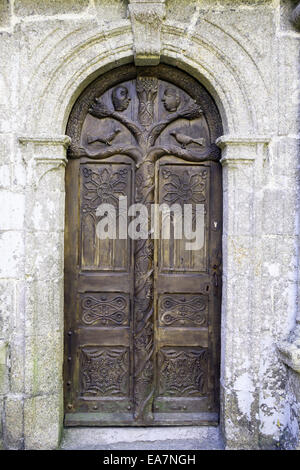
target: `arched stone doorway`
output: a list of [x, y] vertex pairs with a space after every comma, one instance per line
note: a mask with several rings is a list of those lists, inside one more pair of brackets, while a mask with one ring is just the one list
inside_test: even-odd
[[[272, 124], [264, 119], [265, 115], [277, 117], [272, 107], [276, 100], [269, 100], [269, 91], [246, 51], [232, 38], [225, 52], [219, 48], [219, 38], [213, 25], [205, 22], [188, 43], [192, 46], [182, 52], [180, 39], [185, 37], [184, 24], [165, 25], [162, 34], [162, 60], [187, 72], [206, 86], [215, 100], [222, 116], [224, 134], [217, 142], [222, 151], [223, 183], [223, 244], [221, 390], [221, 427], [226, 445], [235, 448], [243, 445], [246, 449], [259, 447], [261, 423], [269, 422], [269, 411], [257, 406], [261, 399], [264, 403], [263, 381], [267, 374], [259, 375], [260, 362], [265, 365], [274, 360], [272, 347], [262, 350], [260, 345], [264, 331], [261, 327], [262, 301], [264, 297], [260, 272], [257, 268], [257, 260], [268, 258], [256, 233], [261, 233], [260, 221], [265, 213], [259, 189], [263, 185], [262, 174], [270, 165], [268, 158], [270, 148], [278, 144], [271, 138]], [[36, 72], [31, 62], [30, 86], [26, 90], [23, 103], [28, 109], [25, 127], [18, 130], [19, 152], [27, 169], [26, 201], [24, 209], [31, 230], [25, 234], [26, 252], [26, 296], [24, 303], [26, 322], [19, 325], [20, 332], [26, 339], [25, 364], [24, 373], [18, 376], [18, 381], [32, 376], [33, 387], [29, 387], [25, 402], [25, 422], [24, 439], [26, 448], [56, 448], [60, 440], [63, 423], [62, 401], [63, 395], [62, 367], [64, 322], [63, 293], [64, 226], [65, 206], [64, 201], [66, 152], [70, 139], [65, 133], [71, 109], [83, 90], [100, 74], [133, 61], [133, 42], [129, 19], [122, 29], [113, 24], [105, 30], [105, 42], [97, 27], [84, 28], [84, 39], [79, 31], [74, 32], [74, 41], [68, 42], [69, 34], [65, 31], [65, 41], [55, 34], [43, 48], [47, 53], [47, 59], [41, 62]], [[36, 211], [39, 215], [43, 207], [38, 226], [54, 232], [45, 244], [39, 227], [31, 223]], [[31, 350], [36, 350], [39, 359], [32, 375]], [[267, 432], [268, 436], [281, 432], [275, 420]], [[280, 315], [279, 328], [287, 329]], [[41, 332], [40, 336], [32, 336], [32, 330]], [[253, 225], [253, 213], [259, 217]], [[45, 285], [49, 296], [45, 300]], [[42, 283], [38, 277], [39, 273], [43, 274]], [[275, 370], [280, 370], [280, 365], [275, 364]], [[247, 78], [251, 70], [251, 81]], [[278, 413], [273, 406], [274, 416]]]
[[[205, 88], [184, 72], [166, 65], [148, 68], [128, 65], [102, 75], [84, 90], [72, 109], [67, 128], [71, 141], [66, 177], [65, 284], [65, 399], [65, 425], [152, 425], [217, 424], [219, 419], [221, 276], [222, 193], [220, 153], [214, 142], [222, 135], [221, 117], [212, 98]], [[159, 237], [153, 236], [150, 225], [146, 227], [146, 235], [131, 240], [116, 232], [114, 239], [100, 239], [97, 228], [100, 221], [99, 204], [111, 204], [115, 209], [118, 222], [122, 216], [119, 212], [119, 196], [127, 198], [128, 207], [134, 203], [143, 204], [150, 215], [153, 203], [182, 206], [189, 204], [194, 215], [198, 207], [203, 207], [203, 239], [198, 248], [184, 249], [189, 238], [175, 237], [175, 224], [169, 240], [161, 240], [161, 225], [157, 226]], [[194, 219], [192, 226], [194, 231], [199, 227]]]

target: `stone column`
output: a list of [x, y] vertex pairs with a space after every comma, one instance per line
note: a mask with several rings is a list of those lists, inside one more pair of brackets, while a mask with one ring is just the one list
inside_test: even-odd
[[19, 138], [21, 152], [26, 168], [25, 211], [25, 269], [23, 298], [24, 302], [24, 348], [23, 355], [24, 375], [24, 399], [24, 449], [55, 449], [59, 442], [63, 416], [63, 377], [62, 373], [63, 357], [63, 306], [64, 292], [63, 285], [64, 253], [64, 220], [65, 186], [64, 176], [66, 161], [66, 149], [71, 139], [65, 136], [32, 136]]
[[[297, 282], [298, 286], [297, 299], [297, 305], [298, 309], [294, 327], [286, 340], [280, 341], [277, 344], [279, 356], [283, 363], [287, 366], [289, 373], [289, 381], [290, 391], [293, 396], [292, 417], [298, 419], [298, 429], [296, 433], [298, 436], [298, 442], [297, 449], [300, 450], [300, 317], [299, 300], [300, 296], [299, 287], [300, 270], [299, 261], [299, 212], [300, 206], [299, 185], [295, 188], [298, 194], [298, 205], [297, 209], [298, 227], [297, 239], [298, 251], [297, 261], [298, 265], [298, 275]], [[279, 92], [284, 93], [286, 89], [292, 90], [291, 96], [289, 100], [282, 99], [282, 106], [289, 106], [296, 116], [299, 111], [299, 69], [298, 65], [299, 61], [298, 54], [290, 54], [291, 48], [299, 49], [299, 43], [297, 36], [290, 37], [286, 35], [281, 54], [280, 83]], [[299, 177], [299, 120], [295, 119], [290, 121], [285, 118], [288, 114], [285, 109], [282, 114], [284, 118], [280, 124], [280, 133], [283, 134], [282, 140], [286, 146], [292, 147], [290, 154], [293, 158], [293, 164], [290, 169]], [[291, 16], [291, 20], [295, 27], [300, 31], [300, 2], [294, 9]], [[287, 74], [283, 66], [287, 63], [294, 73]], [[292, 60], [293, 70], [290, 63]]]
[[226, 449], [253, 449], [258, 448], [259, 435], [257, 414], [259, 398], [258, 390], [260, 351], [259, 341], [261, 324], [260, 283], [262, 249], [261, 245], [262, 217], [261, 190], [264, 161], [266, 157], [269, 138], [262, 136], [243, 137], [223, 136], [216, 142], [222, 150], [223, 180], [223, 274], [221, 360], [221, 422]]

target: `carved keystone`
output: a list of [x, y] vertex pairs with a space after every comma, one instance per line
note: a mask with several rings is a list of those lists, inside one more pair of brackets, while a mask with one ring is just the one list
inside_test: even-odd
[[134, 38], [134, 57], [136, 66], [155, 65], [159, 64], [160, 58], [161, 45], [160, 36], [162, 23], [165, 16], [165, 0], [158, 0], [154, 1], [148, 0], [129, 0], [129, 10], [132, 26]]

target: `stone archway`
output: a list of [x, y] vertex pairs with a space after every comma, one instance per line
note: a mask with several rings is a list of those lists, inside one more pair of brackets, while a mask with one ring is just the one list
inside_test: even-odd
[[[133, 39], [129, 20], [124, 20], [121, 24], [100, 34], [98, 28], [87, 30], [81, 28], [74, 34], [72, 42], [62, 38], [50, 37], [42, 47], [50, 52], [43, 60], [41, 50], [37, 53], [30, 83], [24, 95], [24, 105], [28, 110], [19, 142], [21, 154], [27, 165], [26, 218], [37, 222], [26, 236], [26, 296], [27, 322], [25, 326], [26, 348], [25, 359], [28, 390], [25, 406], [25, 447], [56, 448], [62, 427], [63, 284], [64, 178], [64, 167], [66, 163], [66, 149], [70, 140], [65, 134], [66, 123], [73, 104], [84, 88], [98, 75], [123, 64], [133, 62]], [[260, 228], [253, 229], [252, 220], [253, 209], [257, 214], [262, 210], [255, 188], [260, 187], [260, 174], [266, 157], [270, 128], [264, 125], [264, 115], [266, 111], [255, 97], [257, 93], [266, 98], [268, 94], [264, 83], [249, 54], [223, 31], [217, 32], [232, 42], [233, 50], [220, 51], [213, 25], [204, 22], [202, 33], [186, 36], [180, 25], [163, 25], [161, 33], [161, 61], [185, 70], [205, 85], [217, 102], [222, 117], [225, 134], [218, 142], [222, 150], [224, 205], [224, 230], [223, 243], [224, 261], [222, 321], [221, 392], [221, 417], [223, 432], [228, 445], [234, 445], [238, 433], [247, 447], [258, 441], [258, 428], [255, 407], [259, 398], [257, 371], [259, 367], [260, 329], [255, 319], [260, 309], [260, 281], [254, 272], [255, 259], [261, 256], [262, 250], [258, 235]], [[30, 356], [32, 349], [38, 353], [38, 372], [33, 366]], [[244, 420], [254, 423], [255, 432], [240, 424]], [[241, 54], [244, 59], [243, 71], [236, 64]], [[40, 338], [31, 336], [32, 329], [41, 329]], [[235, 339], [234, 330], [238, 326], [240, 332], [239, 339]], [[39, 293], [48, 291], [47, 302]], [[46, 235], [40, 227], [50, 230], [52, 235]], [[238, 275], [241, 269], [248, 273], [247, 277]], [[246, 293], [242, 298], [238, 294], [241, 289]], [[32, 374], [36, 377], [31, 383], [29, 378]], [[240, 200], [248, 202], [241, 207]], [[257, 122], [261, 124], [258, 134]], [[251, 70], [250, 81], [247, 70]], [[32, 103], [33, 94], [37, 99]], [[181, 38], [183, 46], [178, 46]], [[44, 75], [48, 80], [41, 80]]]

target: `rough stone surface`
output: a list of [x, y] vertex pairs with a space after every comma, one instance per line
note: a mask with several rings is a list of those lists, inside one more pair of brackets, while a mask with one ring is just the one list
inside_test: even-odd
[[62, 426], [62, 401], [60, 395], [56, 395], [48, 396], [42, 395], [26, 399], [24, 406], [24, 442], [26, 450], [34, 449], [39, 450], [50, 449], [56, 449], [61, 436]]
[[3, 26], [5, 26], [9, 24], [10, 12], [10, 4], [9, 0], [1, 0], [0, 3], [0, 27]]
[[[291, 362], [284, 361], [278, 344], [296, 352], [297, 340], [293, 333], [299, 314], [299, 127], [299, 51], [300, 31], [290, 18], [298, 2], [291, 0], [165, 0], [165, 8], [156, 55], [161, 61], [185, 70], [206, 86], [216, 100], [223, 120], [224, 135], [221, 139], [223, 174], [223, 285], [221, 353], [221, 429], [226, 449], [291, 449], [299, 446], [300, 406], [300, 375]], [[55, 449], [59, 444], [62, 428], [63, 286], [64, 202], [64, 171], [68, 141], [65, 131], [70, 110], [83, 89], [99, 74], [134, 60], [136, 36], [126, 0], [60, 0], [37, 2], [30, 0], [0, 1], [0, 253], [0, 434], [0, 445], [8, 449]], [[200, 428], [197, 434], [174, 437], [172, 444], [158, 437], [149, 438], [151, 431], [137, 439], [140, 444], [118, 437], [118, 446], [170, 446], [185, 441], [187, 446], [205, 446], [208, 439]], [[92, 430], [102, 437], [96, 444], [109, 449], [113, 441], [109, 429]], [[82, 448], [92, 442], [74, 429], [72, 445]]]
[[223, 446], [219, 428], [213, 427], [185, 427], [181, 428], [171, 427], [166, 428], [104, 428], [93, 429], [89, 428], [73, 429], [65, 429], [60, 449], [64, 450], [222, 450]]
[[42, 2], [38, 2], [34, 0], [14, 0], [14, 6], [15, 14], [19, 16], [38, 15], [52, 15], [70, 13], [78, 13], [80, 12], [89, 6], [89, 0], [43, 0]]
[[10, 396], [5, 399], [4, 410], [4, 421], [3, 438], [5, 449], [20, 450], [24, 448], [24, 421], [23, 423], [24, 404], [23, 397], [19, 395], [13, 395], [15, 396]]

